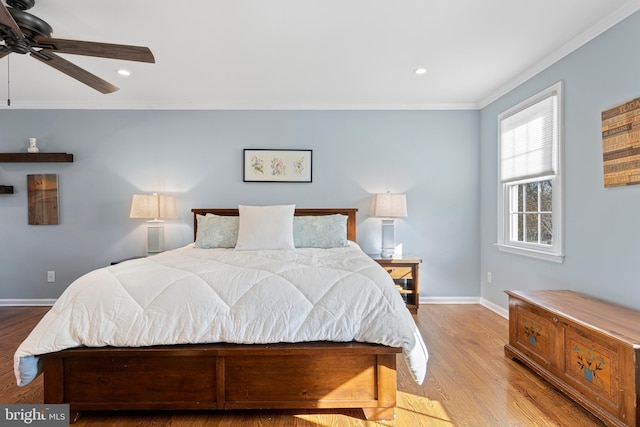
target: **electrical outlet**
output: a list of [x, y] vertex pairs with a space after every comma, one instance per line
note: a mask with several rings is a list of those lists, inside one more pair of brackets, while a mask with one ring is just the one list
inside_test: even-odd
[[47, 271], [47, 281], [48, 283], [52, 283], [55, 282], [55, 271]]
[[491, 272], [487, 272], [487, 283], [491, 284], [492, 282], [492, 274]]

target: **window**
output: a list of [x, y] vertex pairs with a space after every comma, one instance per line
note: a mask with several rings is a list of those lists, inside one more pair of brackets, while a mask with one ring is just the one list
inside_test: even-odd
[[522, 254], [542, 259], [559, 262], [563, 261], [561, 164], [562, 142], [561, 134], [562, 83], [558, 83], [531, 98], [499, 115], [498, 120], [499, 147], [498, 232], [498, 248], [503, 251]]

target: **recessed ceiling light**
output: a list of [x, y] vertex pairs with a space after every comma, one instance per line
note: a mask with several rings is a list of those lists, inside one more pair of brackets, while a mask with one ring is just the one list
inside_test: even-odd
[[130, 76], [130, 71], [125, 69], [118, 69], [117, 72], [119, 75], [124, 76]]
[[418, 75], [422, 75], [426, 73], [427, 71], [427, 69], [422, 67], [414, 70], [414, 73]]

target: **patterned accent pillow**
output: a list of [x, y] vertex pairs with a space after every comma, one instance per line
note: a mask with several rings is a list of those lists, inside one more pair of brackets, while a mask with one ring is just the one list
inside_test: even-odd
[[311, 216], [295, 216], [293, 222], [293, 230], [294, 244], [296, 248], [330, 248], [343, 247], [347, 246], [347, 216], [338, 214], [333, 215]]
[[219, 248], [234, 248], [237, 242], [239, 226], [239, 216], [222, 216], [211, 214], [204, 215], [197, 215], [197, 229], [195, 246], [202, 249]]

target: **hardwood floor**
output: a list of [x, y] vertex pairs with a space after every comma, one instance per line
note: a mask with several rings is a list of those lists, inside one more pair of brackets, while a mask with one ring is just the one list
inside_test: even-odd
[[[245, 411], [219, 412], [209, 411], [97, 413], [84, 413], [75, 426], [139, 426], [143, 427], [248, 426], [401, 426], [405, 427], [442, 426], [498, 427], [503, 426], [604, 426], [596, 418], [574, 403], [522, 365], [505, 357], [502, 349], [508, 338], [507, 320], [479, 305], [423, 305], [416, 318], [430, 353], [427, 377], [423, 385], [417, 385], [411, 378], [402, 356], [398, 360], [398, 386], [396, 420], [378, 423], [365, 421], [361, 410], [327, 411]], [[42, 376], [25, 387], [17, 387], [13, 373], [13, 352], [48, 309], [41, 307], [0, 307], [0, 335], [2, 339], [0, 350], [0, 403], [42, 403]]]

